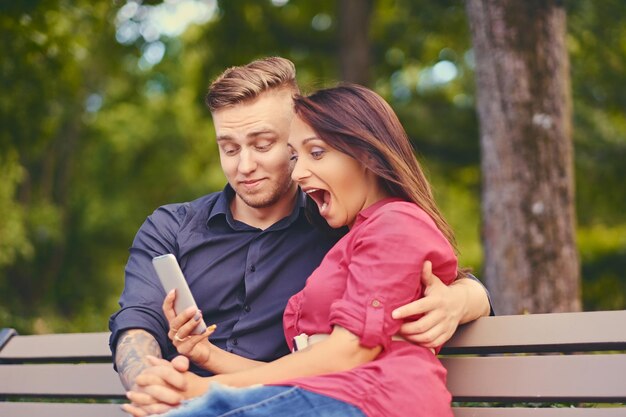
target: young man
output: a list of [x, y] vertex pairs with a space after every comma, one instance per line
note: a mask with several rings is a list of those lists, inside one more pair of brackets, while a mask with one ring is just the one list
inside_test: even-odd
[[[233, 371], [219, 366], [224, 355], [232, 356], [245, 368], [251, 360], [270, 361], [288, 353], [282, 330], [282, 314], [288, 299], [302, 288], [306, 280], [339, 237], [312, 226], [307, 217], [306, 197], [291, 180], [292, 162], [286, 145], [293, 113], [291, 96], [298, 92], [293, 64], [284, 58], [269, 58], [226, 70], [212, 85], [206, 99], [213, 117], [222, 168], [228, 181], [223, 191], [207, 195], [191, 202], [160, 207], [142, 225], [134, 240], [125, 272], [125, 288], [120, 300], [121, 309], [110, 318], [111, 344], [117, 370], [125, 387], [130, 390], [136, 376], [150, 365], [147, 355], [170, 359], [179, 354], [168, 337], [169, 325], [161, 310], [165, 296], [151, 264], [152, 257], [172, 252], [179, 262], [206, 323], [218, 325], [209, 342], [212, 360], [193, 365], [191, 370], [201, 375]], [[469, 279], [459, 279], [448, 288], [429, 272], [425, 270], [426, 297], [398, 309], [393, 314], [396, 319], [424, 313], [421, 319], [403, 325], [402, 332], [406, 338], [429, 347], [443, 344], [460, 324], [490, 313], [487, 293], [479, 282]]]

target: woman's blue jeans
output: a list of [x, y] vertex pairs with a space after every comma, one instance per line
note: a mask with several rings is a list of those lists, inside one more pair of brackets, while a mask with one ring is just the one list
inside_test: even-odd
[[331, 417], [361, 417], [365, 416], [358, 408], [350, 404], [296, 387], [286, 386], [261, 386], [246, 388], [232, 388], [213, 383], [207, 393], [202, 396], [183, 403], [180, 407], [170, 411], [162, 417], [215, 417], [220, 416], [227, 417], [263, 417], [267, 416], [278, 417], [301, 417], [308, 416]]

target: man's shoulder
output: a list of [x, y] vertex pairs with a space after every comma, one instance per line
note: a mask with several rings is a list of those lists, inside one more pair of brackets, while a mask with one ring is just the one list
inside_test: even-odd
[[155, 210], [151, 217], [156, 220], [165, 220], [167, 217], [173, 220], [180, 225], [186, 223], [191, 219], [199, 215], [206, 216], [213, 205], [222, 194], [222, 191], [212, 193], [208, 194], [191, 201], [166, 204], [159, 207]]

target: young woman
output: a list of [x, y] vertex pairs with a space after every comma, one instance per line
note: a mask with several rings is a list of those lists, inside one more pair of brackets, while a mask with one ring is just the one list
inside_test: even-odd
[[[295, 166], [292, 177], [316, 204], [320, 213], [332, 228], [347, 226], [350, 230], [330, 251], [308, 280], [304, 289], [290, 300], [284, 315], [285, 337], [295, 353], [270, 363], [243, 367], [240, 371], [203, 378], [185, 372], [185, 359], [172, 363], [154, 360], [154, 369], [137, 379], [139, 390], [129, 395], [131, 401], [144, 402], [146, 397], [157, 401], [152, 410], [167, 409], [166, 404], [177, 404], [181, 399], [201, 396], [169, 412], [170, 417], [196, 416], [451, 416], [450, 395], [445, 386], [445, 369], [430, 349], [407, 342], [395, 336], [403, 322], [392, 318], [391, 311], [422, 295], [420, 276], [423, 263], [430, 260], [434, 273], [448, 284], [456, 278], [457, 269], [453, 234], [436, 206], [428, 183], [414, 155], [406, 134], [390, 106], [371, 90], [355, 85], [343, 85], [294, 99], [296, 116], [292, 123], [289, 146]], [[192, 319], [171, 335], [181, 341], [178, 332], [184, 328], [187, 332], [196, 325]], [[141, 410], [130, 405], [127, 410], [139, 416]]]

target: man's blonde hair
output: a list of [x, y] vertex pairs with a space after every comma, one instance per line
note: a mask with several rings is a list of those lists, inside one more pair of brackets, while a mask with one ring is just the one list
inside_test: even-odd
[[289, 89], [296, 93], [300, 93], [296, 80], [296, 72], [294, 64], [290, 60], [279, 57], [269, 57], [253, 61], [246, 65], [227, 68], [210, 86], [204, 102], [212, 112], [230, 106], [254, 99], [262, 93], [270, 90]]

